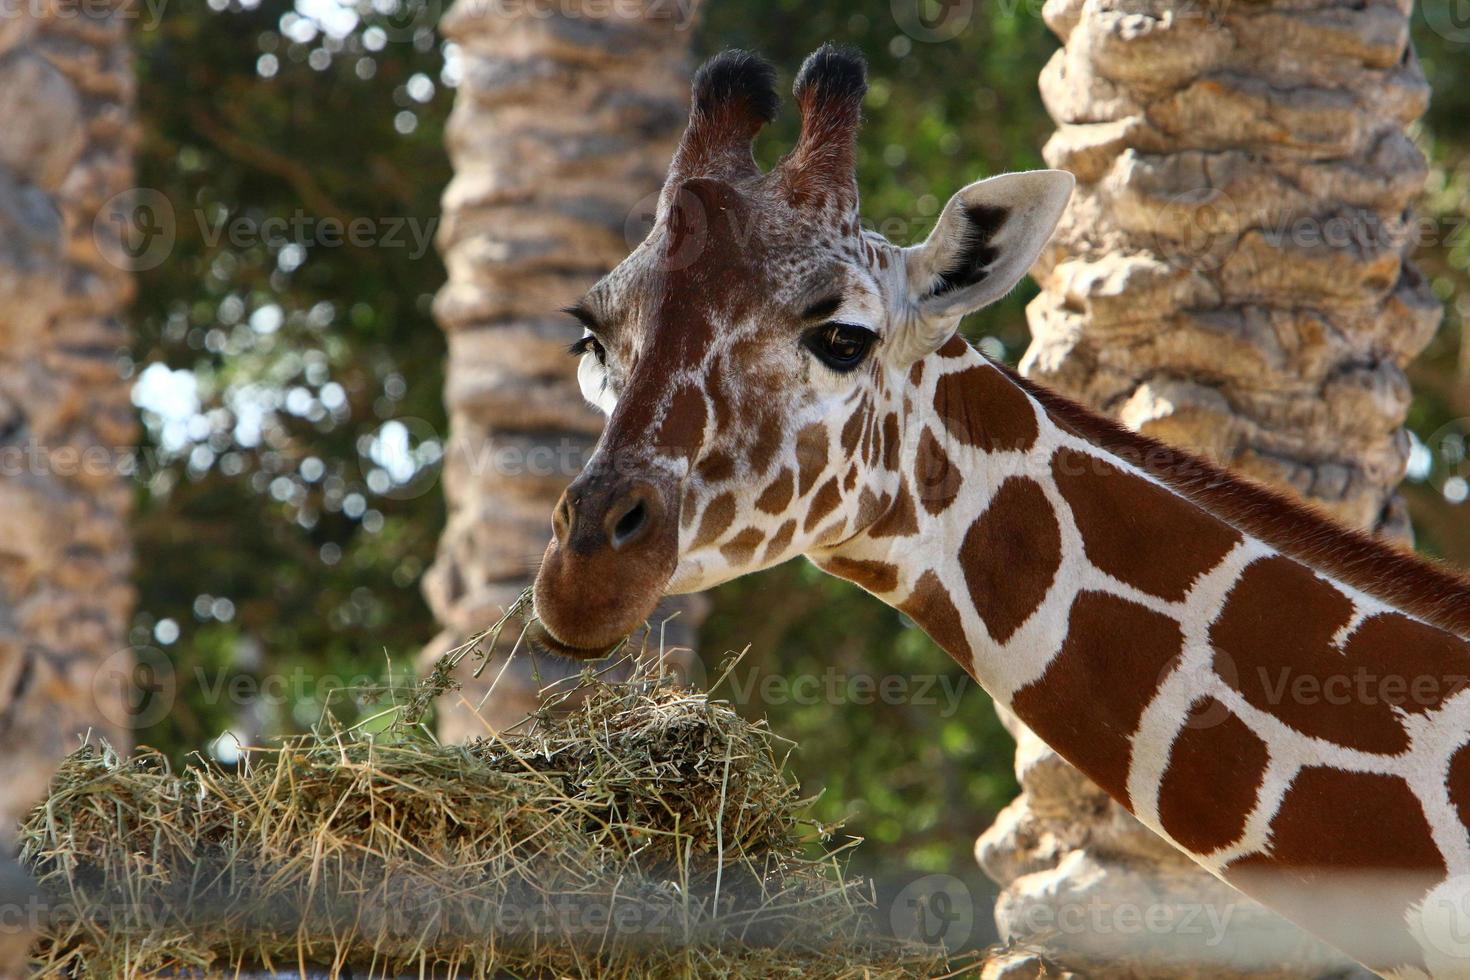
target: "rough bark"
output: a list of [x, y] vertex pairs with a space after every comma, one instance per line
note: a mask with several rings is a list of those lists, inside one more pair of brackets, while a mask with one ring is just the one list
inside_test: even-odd
[[[0, 866], [13, 855], [15, 822], [43, 793], [55, 765], [89, 731], [123, 747], [127, 717], [121, 682], [127, 671], [126, 631], [131, 610], [128, 451], [137, 440], [128, 387], [116, 366], [128, 340], [119, 313], [131, 298], [132, 284], [108, 242], [119, 228], [96, 219], [110, 199], [131, 187], [134, 86], [127, 43], [127, 15], [121, 4], [57, 5], [12, 3], [0, 21], [0, 378]], [[0, 977], [22, 975], [28, 919], [9, 909], [0, 938]], [[16, 888], [12, 867], [0, 867], [0, 887]]]
[[[1406, 511], [1395, 490], [1404, 472], [1409, 444], [1402, 426], [1411, 398], [1403, 367], [1425, 346], [1440, 320], [1440, 307], [1408, 260], [1416, 227], [1407, 208], [1423, 186], [1426, 164], [1405, 130], [1425, 109], [1428, 89], [1409, 43], [1409, 1], [1289, 0], [1202, 4], [1184, 0], [1047, 0], [1043, 16], [1065, 44], [1043, 72], [1040, 89], [1058, 129], [1045, 150], [1048, 162], [1076, 173], [1079, 188], [1051, 250], [1035, 270], [1044, 290], [1027, 311], [1034, 339], [1021, 365], [1027, 374], [1154, 436], [1197, 450], [1251, 477], [1293, 489], [1345, 521], [1402, 539], [1410, 535]], [[1279, 970], [1297, 976], [1341, 966], [1340, 959], [1187, 863], [1018, 725], [1021, 796], [976, 844], [981, 864], [1005, 887], [997, 914], [1004, 935], [1041, 942], [1065, 961], [1104, 975], [1212, 976]], [[1093, 904], [1113, 910], [1130, 905], [1181, 912], [1192, 905], [1234, 910], [1227, 937], [1210, 947], [1207, 935], [1081, 928], [1051, 935], [1045, 925], [1061, 907]], [[1148, 951], [1183, 959], [1173, 964], [1139, 960]], [[1255, 964], [1216, 960], [1246, 952]]]
[[[443, 476], [450, 516], [424, 590], [443, 630], [423, 653], [425, 665], [488, 625], [527, 587], [550, 536], [550, 515], [561, 492], [588, 457], [603, 421], [582, 399], [566, 348], [582, 331], [560, 312], [637, 244], [687, 115], [690, 28], [685, 5], [623, 5], [574, 1], [543, 10], [459, 0], [445, 17], [440, 30], [460, 46], [465, 71], [445, 137], [456, 173], [445, 193], [439, 243], [450, 277], [436, 299], [435, 313], [449, 340], [446, 400], [452, 433]], [[465, 691], [441, 710], [440, 737], [456, 739], [516, 723], [538, 704], [538, 687], [581, 668], [564, 662], [518, 655], [501, 676], [506, 640], [479, 681], [464, 675]], [[694, 662], [687, 652], [699, 606], [686, 600], [659, 617], [680, 612], [661, 634], [675, 668], [686, 671]], [[495, 692], [476, 716], [473, 709], [497, 676]]]

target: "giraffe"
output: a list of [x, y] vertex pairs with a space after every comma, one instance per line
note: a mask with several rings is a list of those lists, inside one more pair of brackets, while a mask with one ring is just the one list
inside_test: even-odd
[[698, 591], [797, 556], [860, 586], [915, 620], [991, 694], [1148, 826], [1203, 867], [1386, 976], [1470, 976], [1470, 583], [1438, 565], [1339, 525], [1316, 510], [1116, 424], [989, 361], [957, 335], [958, 318], [1010, 291], [1038, 257], [1069, 199], [1073, 178], [1059, 170], [1006, 174], [965, 186], [945, 205], [925, 242], [902, 248], [860, 225], [855, 177], [857, 135], [867, 70], [859, 55], [827, 44], [805, 60], [793, 86], [802, 121], [797, 143], [769, 173], [756, 167], [751, 143], [779, 108], [772, 67], [745, 51], [719, 54], [696, 73], [691, 114], [646, 240], [567, 312], [586, 328], [574, 347], [583, 394], [609, 417], [595, 454], [561, 499], [534, 590], [536, 643], [569, 657], [598, 657], [641, 624], [664, 594]]

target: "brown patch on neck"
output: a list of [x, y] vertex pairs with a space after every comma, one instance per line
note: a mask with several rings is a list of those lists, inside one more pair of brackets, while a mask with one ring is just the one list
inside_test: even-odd
[[1238, 531], [1165, 488], [1114, 466], [1098, 457], [1063, 448], [1054, 453], [1051, 468], [1056, 485], [1073, 513], [1088, 560], [1102, 571], [1145, 592], [1175, 602], [1183, 600], [1198, 577], [1213, 568], [1243, 539]]
[[1465, 826], [1470, 827], [1470, 742], [1466, 742], [1457, 749], [1451, 758], [1448, 772], [1447, 783], [1451, 800], [1461, 821]]
[[1043, 602], [1061, 564], [1061, 538], [1058, 520], [1040, 485], [1028, 477], [1011, 477], [997, 490], [988, 508], [971, 526], [964, 536], [959, 556], [972, 601], [995, 642], [1005, 644]]
[[833, 477], [828, 480], [813, 496], [808, 505], [809, 510], [803, 526], [804, 531], [810, 532], [824, 519], [835, 510], [841, 501], [841, 493], [837, 478]]
[[943, 375], [935, 386], [934, 409], [954, 440], [987, 452], [1021, 451], [1031, 448], [1039, 434], [1035, 407], [1023, 392], [1008, 382], [1005, 376], [987, 363]]
[[856, 455], [858, 447], [866, 420], [865, 403], [852, 413], [844, 424], [840, 434], [840, 444], [844, 453], [848, 458]]
[[1269, 759], [1268, 746], [1247, 725], [1211, 696], [1197, 702], [1189, 721], [1176, 737], [1159, 789], [1158, 811], [1162, 827], [1183, 847], [1196, 855], [1205, 855], [1240, 840], [1257, 799]]
[[738, 567], [746, 565], [753, 556], [755, 551], [765, 540], [765, 534], [757, 528], [748, 527], [735, 534], [729, 541], [720, 548], [721, 554], [734, 566]]
[[1253, 705], [1302, 733], [1366, 752], [1396, 754], [1409, 747], [1409, 738], [1396, 709], [1375, 689], [1360, 692], [1357, 678], [1382, 678], [1398, 673], [1389, 650], [1354, 662], [1333, 641], [1337, 633], [1350, 622], [1355, 605], [1343, 592], [1298, 562], [1278, 555], [1252, 562], [1236, 582], [1210, 632], [1215, 673]]
[[733, 494], [726, 492], [715, 497], [705, 508], [694, 540], [690, 548], [695, 549], [711, 544], [726, 532], [733, 522], [736, 512], [736, 501]]
[[955, 358], [964, 356], [975, 350], [960, 334], [956, 333], [937, 349], [935, 353], [942, 358]]
[[711, 484], [726, 482], [730, 479], [734, 472], [734, 462], [729, 454], [722, 451], [715, 451], [702, 458], [696, 468], [697, 475], [705, 482]]
[[973, 653], [960, 614], [949, 593], [936, 573], [930, 569], [921, 575], [909, 596], [897, 607], [914, 621], [974, 678]]
[[897, 414], [890, 412], [885, 416], [882, 426], [882, 464], [884, 469], [888, 471], [895, 471], [899, 469], [900, 463], [901, 444], [899, 423]]
[[826, 467], [828, 462], [828, 440], [826, 427], [819, 423], [812, 423], [801, 429], [797, 435], [796, 450], [798, 469], [797, 494], [803, 497], [815, 483], [816, 479]]
[[1464, 637], [1470, 637], [1470, 581], [1450, 569], [1363, 532], [1343, 526], [1313, 507], [1270, 488], [1240, 478], [1197, 456], [1135, 432], [999, 365], [994, 366], [1040, 403], [1051, 419], [1063, 428], [1141, 469], [1202, 508], [1276, 549], [1412, 615]]
[[755, 428], [756, 434], [749, 456], [749, 464], [752, 471], [758, 473], [764, 473], [769, 467], [781, 445], [784, 433], [779, 416], [773, 411], [765, 410]]
[[797, 524], [793, 518], [785, 522], [779, 527], [767, 545], [764, 555], [764, 562], [771, 562], [780, 556], [790, 544], [793, 539]]
[[672, 395], [656, 436], [656, 445], [662, 452], [691, 458], [697, 454], [702, 443], [706, 416], [704, 397], [698, 389], [692, 385], [685, 384], [679, 387]]
[[1406, 927], [1403, 914], [1444, 878], [1446, 868], [1419, 801], [1410, 787], [1398, 776], [1346, 772], [1326, 767], [1307, 767], [1298, 774], [1271, 823], [1271, 852], [1240, 859], [1225, 869], [1225, 880], [1383, 974], [1408, 965], [1427, 972], [1420, 948]]
[[930, 514], [937, 516], [949, 508], [958, 497], [964, 478], [943, 449], [942, 445], [929, 428], [925, 425], [916, 450], [913, 479], [921, 503]]
[[1177, 622], [1135, 603], [1099, 592], [1083, 592], [1072, 604], [1065, 643], [1039, 679], [1015, 692], [1010, 706], [1036, 733], [1117, 800], [1128, 806], [1127, 780], [1131, 756], [1131, 737], [1163, 678], [1182, 650], [1183, 638]]
[[894, 565], [879, 561], [850, 559], [838, 556], [824, 560], [821, 565], [824, 570], [836, 576], [855, 583], [871, 593], [882, 595], [894, 591], [898, 584], [898, 570]]
[[919, 530], [917, 516], [912, 495], [909, 490], [906, 481], [901, 481], [896, 496], [888, 510], [868, 527], [867, 531], [873, 538], [905, 537], [917, 534]]
[[789, 467], [783, 467], [773, 480], [762, 492], [756, 502], [756, 508], [770, 514], [778, 514], [785, 510], [793, 496], [795, 488], [794, 475]]

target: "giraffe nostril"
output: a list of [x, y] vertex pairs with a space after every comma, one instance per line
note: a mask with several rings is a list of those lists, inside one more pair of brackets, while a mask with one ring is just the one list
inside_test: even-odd
[[559, 543], [564, 546], [566, 545], [572, 529], [573, 517], [573, 510], [569, 495], [563, 494], [556, 507], [553, 514], [553, 531]]
[[649, 509], [644, 499], [639, 499], [615, 521], [610, 538], [610, 542], [614, 549], [621, 549], [638, 540], [649, 525]]

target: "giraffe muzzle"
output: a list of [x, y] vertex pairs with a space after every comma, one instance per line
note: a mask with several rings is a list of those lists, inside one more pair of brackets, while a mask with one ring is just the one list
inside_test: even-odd
[[533, 638], [552, 651], [581, 659], [600, 657], [641, 626], [658, 603], [678, 561], [678, 525], [674, 489], [645, 479], [584, 473], [564, 493], [553, 514], [553, 534], [535, 584], [535, 605], [539, 626]]

